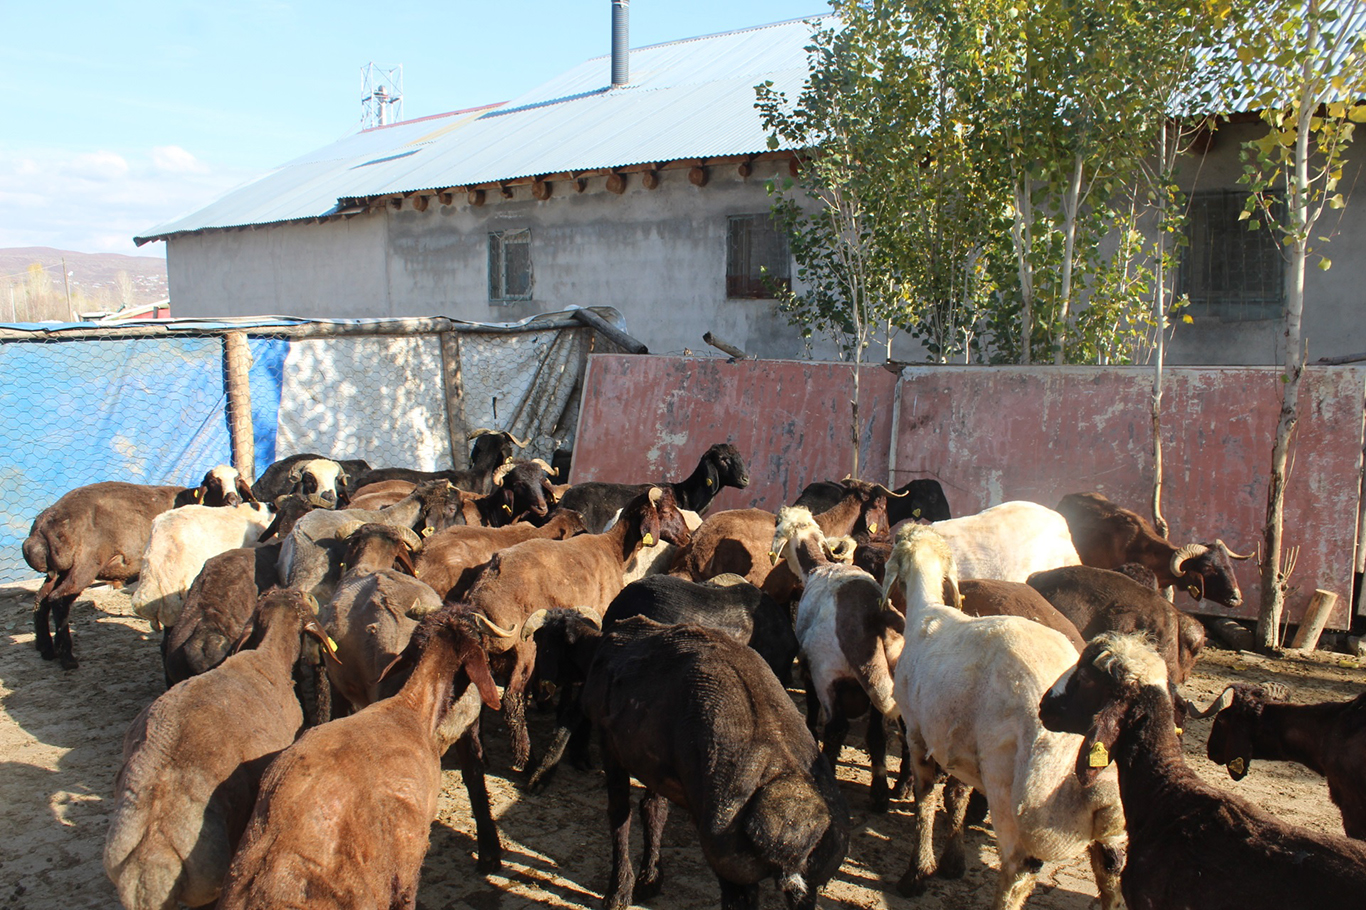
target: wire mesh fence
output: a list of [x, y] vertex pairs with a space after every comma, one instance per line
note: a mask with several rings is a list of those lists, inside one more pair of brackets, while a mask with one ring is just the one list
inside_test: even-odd
[[541, 316], [513, 326], [489, 326], [439, 318], [335, 322], [284, 320], [220, 323], [184, 322], [103, 329], [88, 325], [0, 328], [0, 584], [33, 577], [20, 549], [35, 515], [74, 487], [106, 480], [192, 485], [216, 464], [230, 463], [254, 477], [276, 459], [304, 451], [340, 458], [362, 458], [374, 465], [432, 470], [468, 464], [468, 432], [481, 427], [506, 430], [532, 441], [523, 454], [550, 460], [556, 449], [572, 449], [584, 369], [590, 351], [617, 352], [631, 348], [631, 340], [602, 319], [615, 311], [576, 311]]

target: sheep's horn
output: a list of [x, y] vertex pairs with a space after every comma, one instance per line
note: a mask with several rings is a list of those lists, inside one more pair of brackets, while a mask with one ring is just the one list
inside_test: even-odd
[[506, 432], [511, 441], [520, 448], [525, 448], [530, 444], [531, 438], [529, 437], [525, 440], [520, 440], [510, 432]]
[[1171, 573], [1178, 578], [1186, 573], [1182, 566], [1185, 561], [1201, 556], [1208, 552], [1209, 547], [1199, 544], [1188, 544], [1181, 547], [1173, 554], [1170, 565]]
[[558, 477], [558, 470], [544, 460], [539, 458], [529, 460], [533, 463], [541, 467], [549, 477]]
[[1214, 544], [1215, 548], [1219, 549], [1228, 557], [1235, 560], [1247, 560], [1252, 558], [1256, 554], [1251, 553], [1244, 555], [1237, 554], [1230, 550], [1221, 539], [1216, 539]]
[[474, 622], [479, 626], [482, 631], [500, 638], [506, 639], [516, 637], [517, 633], [516, 629], [503, 629], [494, 623], [481, 613], [476, 612], [472, 614]]
[[836, 561], [845, 562], [851, 559], [857, 547], [857, 542], [850, 537], [827, 538], [825, 542], [825, 548], [828, 555]]
[[396, 526], [396, 530], [403, 541], [414, 554], [422, 548], [424, 541], [415, 531], [405, 526]]
[[578, 612], [587, 620], [593, 624], [596, 628], [601, 629], [601, 618], [597, 612], [590, 607], [580, 605], [573, 608]]
[[537, 630], [541, 628], [548, 616], [549, 612], [547, 609], [541, 609], [536, 611], [523, 623], [520, 635], [521, 640], [525, 641], [531, 638]]
[[469, 432], [467, 436], [467, 441], [471, 441], [481, 436], [490, 434], [496, 432], [486, 428], [478, 428]]
[[893, 498], [904, 498], [911, 495], [910, 489], [902, 493], [898, 493], [878, 483], [875, 488], [887, 496]]
[[491, 480], [494, 486], [501, 486], [504, 477], [516, 467], [515, 463], [509, 461], [496, 469]]
[[663, 490], [658, 487], [651, 487], [648, 494], [648, 500], [653, 506], [658, 506], [663, 496]]
[[359, 520], [350, 520], [340, 525], [335, 532], [334, 537], [339, 540], [343, 540], [350, 537], [353, 533], [366, 523]]
[[1199, 710], [1192, 705], [1187, 716], [1198, 719], [1208, 717], [1217, 714], [1231, 705], [1235, 695], [1234, 690], [1231, 686], [1226, 688], [1216, 700], [1203, 710]]

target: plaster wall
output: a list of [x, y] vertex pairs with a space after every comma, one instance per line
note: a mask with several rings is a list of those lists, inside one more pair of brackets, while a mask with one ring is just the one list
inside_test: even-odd
[[[491, 190], [483, 206], [473, 206], [459, 193], [451, 206], [433, 200], [425, 212], [405, 206], [323, 224], [285, 224], [172, 238], [168, 255], [174, 314], [180, 316], [283, 314], [317, 317], [444, 315], [475, 321], [510, 321], [570, 306], [611, 305], [624, 315], [629, 331], [657, 353], [710, 350], [701, 339], [708, 330], [760, 357], [802, 356], [808, 348], [771, 300], [727, 299], [725, 291], [727, 216], [768, 212], [772, 202], [764, 187], [779, 165], [759, 161], [748, 178], [740, 178], [734, 165], [712, 167], [706, 187], [692, 186], [684, 169], [662, 170], [658, 188], [646, 189], [639, 174], [630, 174], [623, 195], [607, 192], [604, 177], [590, 178], [582, 194], [569, 181], [555, 181], [549, 200], [534, 200], [529, 186], [513, 186], [510, 200]], [[488, 300], [488, 233], [530, 229], [533, 282], [532, 300], [503, 304]], [[811, 353], [829, 358], [835, 351], [818, 341]]]

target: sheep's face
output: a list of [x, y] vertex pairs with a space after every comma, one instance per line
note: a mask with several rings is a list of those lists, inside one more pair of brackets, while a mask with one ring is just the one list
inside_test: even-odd
[[339, 505], [339, 491], [349, 479], [339, 463], [326, 459], [314, 459], [296, 466], [289, 477], [294, 484], [292, 492], [300, 493], [311, 503], [322, 508], [333, 509]]
[[486, 432], [477, 436], [473, 443], [470, 456], [470, 464], [476, 469], [488, 470], [502, 464], [512, 457], [514, 452], [514, 445], [511, 435], [501, 432]]
[[721, 486], [730, 486], [743, 489], [748, 485], [750, 478], [743, 459], [734, 445], [728, 444], [715, 444], [709, 450], [707, 455], [714, 463]]
[[209, 471], [204, 477], [200, 486], [196, 492], [196, 501], [203, 505], [217, 507], [221, 506], [234, 507], [243, 503], [257, 501], [246, 482], [235, 468], [224, 465], [219, 465]]
[[503, 520], [510, 522], [521, 516], [532, 516], [536, 519], [544, 519], [555, 502], [555, 496], [550, 472], [555, 470], [540, 458], [517, 463], [506, 470], [500, 468], [494, 479], [499, 486], [501, 494], [499, 508]]
[[1205, 544], [1206, 551], [1183, 562], [1181, 566], [1184, 573], [1177, 580], [1195, 600], [1205, 599], [1236, 608], [1242, 604], [1242, 595], [1233, 570], [1231, 559], [1232, 555], [1221, 540], [1211, 544]]
[[664, 541], [679, 547], [686, 546], [691, 540], [691, 533], [683, 516], [677, 506], [672, 491], [667, 488], [653, 488], [648, 495], [649, 499], [649, 510], [646, 517], [648, 521], [642, 522], [642, 541], [648, 523], [655, 542]]
[[1212, 724], [1207, 747], [1207, 755], [1211, 761], [1225, 766], [1233, 780], [1241, 780], [1249, 771], [1254, 749], [1254, 740], [1267, 693], [1260, 687], [1239, 684], [1231, 686], [1232, 703], [1218, 712]]
[[1110, 756], [1125, 724], [1130, 697], [1141, 687], [1155, 685], [1167, 690], [1167, 676], [1164, 662], [1142, 635], [1106, 632], [1095, 637], [1083, 651], [1076, 665], [1064, 673], [1041, 699], [1038, 713], [1043, 726], [1054, 732], [1078, 734], [1084, 736], [1075, 767], [1076, 775], [1083, 785], [1091, 786], [1110, 763]]

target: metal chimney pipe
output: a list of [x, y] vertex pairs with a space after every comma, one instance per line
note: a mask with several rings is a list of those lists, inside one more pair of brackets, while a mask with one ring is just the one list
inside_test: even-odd
[[611, 79], [612, 87], [629, 84], [629, 0], [612, 0], [612, 34]]

